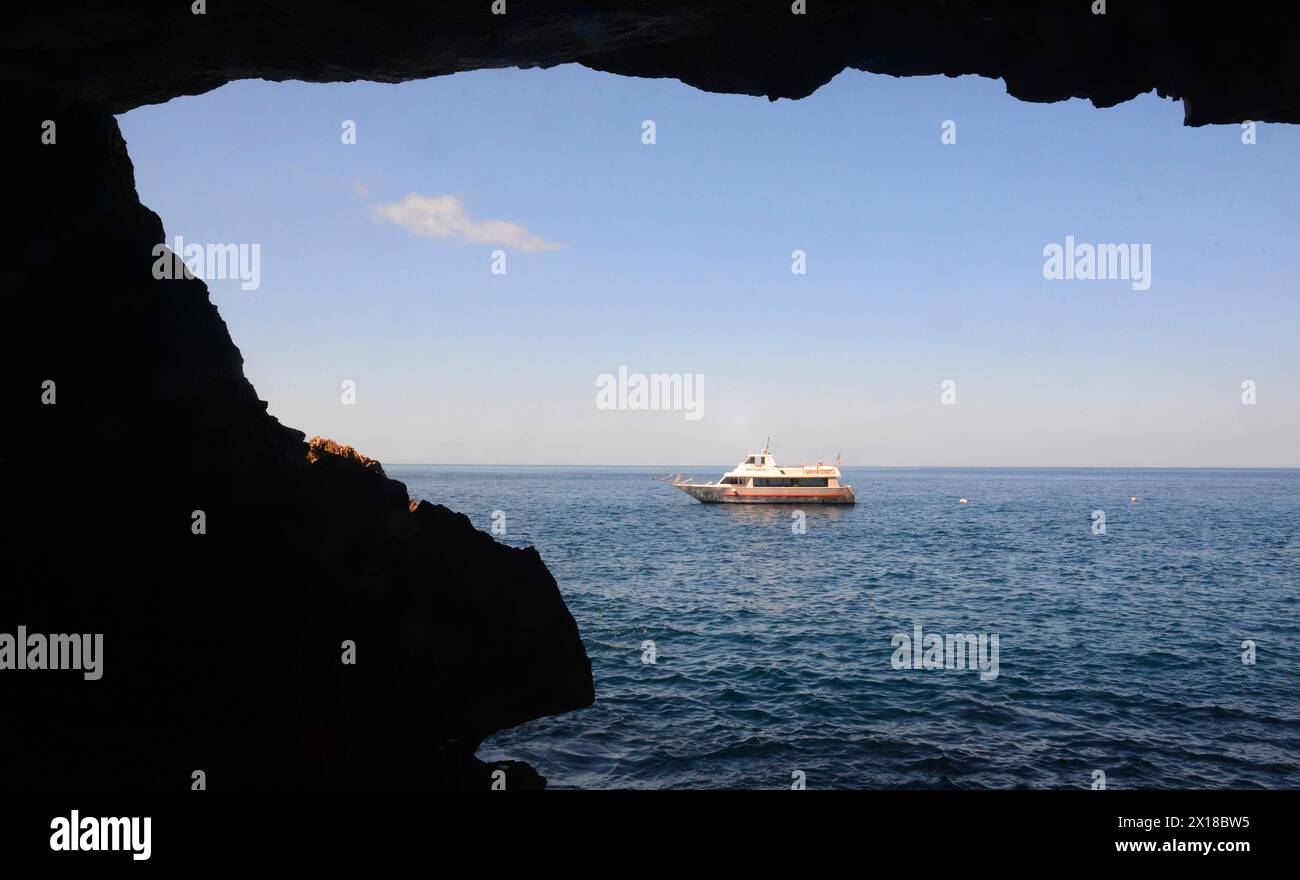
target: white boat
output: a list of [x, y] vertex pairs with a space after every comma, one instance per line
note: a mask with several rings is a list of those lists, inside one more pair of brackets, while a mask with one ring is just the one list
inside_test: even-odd
[[824, 465], [820, 460], [814, 465], [778, 466], [768, 448], [764, 447], [759, 453], [748, 453], [735, 469], [726, 473], [716, 482], [696, 483], [688, 479], [674, 478], [670, 484], [700, 501], [707, 503], [801, 503], [854, 504], [855, 497], [851, 486], [840, 482], [841, 474], [838, 465]]

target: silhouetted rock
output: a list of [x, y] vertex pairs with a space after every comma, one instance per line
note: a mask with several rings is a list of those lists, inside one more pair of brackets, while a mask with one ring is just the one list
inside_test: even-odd
[[[556, 585], [535, 551], [503, 547], [443, 506], [409, 503], [405, 489], [363, 454], [278, 424], [244, 376], [241, 357], [200, 280], [155, 280], [153, 247], [163, 240], [162, 223], [136, 196], [131, 164], [112, 114], [244, 78], [395, 82], [478, 68], [576, 63], [621, 74], [676, 78], [700, 88], [779, 97], [804, 97], [847, 67], [898, 75], [973, 73], [1005, 79], [1011, 95], [1036, 102], [1082, 97], [1106, 107], [1150, 90], [1185, 100], [1185, 122], [1300, 121], [1295, 26], [1269, 6], [1112, 2], [1106, 16], [1091, 15], [1090, 3], [1036, 4], [914, 0], [860, 4], [815, 0], [797, 17], [785, 3], [631, 1], [614, 5], [528, 0], [495, 17], [488, 2], [343, 3], [332, 0], [208, 3], [206, 16], [191, 15], [189, 2], [53, 2], [7, 7], [0, 80], [5, 115], [10, 227], [0, 268], [7, 429], [0, 436], [5, 582], [0, 593], [0, 631], [104, 633], [104, 678], [91, 683], [70, 672], [0, 671], [0, 777], [7, 786], [72, 785], [186, 786], [196, 769], [214, 786], [342, 784], [488, 786], [493, 769], [505, 769], [512, 787], [537, 787], [542, 779], [523, 764], [486, 765], [472, 756], [483, 736], [541, 715], [581, 708], [593, 700], [590, 664]], [[40, 142], [45, 121], [57, 124], [57, 144]], [[340, 662], [343, 642], [355, 642], [356, 665]], [[54, 382], [55, 405], [40, 403], [45, 381]], [[207, 533], [193, 532], [199, 510]]]
[[[9, 720], [0, 739], [0, 776], [9, 786], [100, 785], [189, 787], [193, 770], [205, 771], [209, 785], [489, 785], [492, 768], [472, 757], [483, 736], [540, 716], [582, 708], [594, 700], [589, 660], [554, 580], [535, 551], [503, 546], [445, 507], [410, 504], [405, 487], [356, 450], [279, 425], [242, 373], [242, 359], [200, 280], [155, 280], [153, 247], [164, 239], [160, 221], [137, 200], [129, 158], [113, 117], [92, 103], [61, 104], [11, 91], [6, 102], [32, 133], [46, 117], [58, 119], [56, 146], [25, 137], [14, 188], [19, 221], [15, 247], [3, 262], [4, 358], [14, 419], [0, 441], [0, 473], [5, 489], [3, 543], [6, 565], [0, 632], [104, 633], [104, 677], [92, 682], [73, 672], [0, 670], [0, 696]], [[542, 779], [528, 767], [504, 764], [511, 787], [538, 787]], [[41, 404], [42, 381], [54, 380], [55, 404]], [[355, 643], [356, 664], [343, 664], [343, 642]], [[194, 534], [199, 510], [207, 533]]]
[[581, 3], [547, 0], [509, 2], [504, 15], [493, 15], [491, 0], [406, 0], [360, 4], [338, 0], [280, 0], [272, 5], [236, 0], [206, 3], [206, 15], [192, 15], [189, 2], [82, 1], [19, 5], [9, 13], [0, 79], [51, 84], [67, 96], [101, 101], [114, 112], [206, 91], [236, 79], [397, 82], [490, 67], [547, 67], [570, 62], [625, 75], [675, 78], [704, 90], [792, 98], [805, 97], [846, 68], [894, 75], [971, 74], [1004, 79], [1010, 94], [1027, 101], [1057, 101], [1076, 96], [1106, 107], [1150, 91], [1183, 100], [1187, 124], [1300, 120], [1300, 57], [1295, 16], [1270, 3], [1201, 4], [1175, 0], [1111, 1], [1104, 15], [1093, 14], [1093, 0], [1041, 3], [996, 0], [810, 0], [796, 16], [789, 0], [624, 0], [618, 3]]

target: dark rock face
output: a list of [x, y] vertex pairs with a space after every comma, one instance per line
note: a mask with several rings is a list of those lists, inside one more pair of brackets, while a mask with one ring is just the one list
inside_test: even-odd
[[1106, 107], [1151, 90], [1185, 102], [1187, 124], [1260, 121], [1300, 122], [1300, 11], [1281, 4], [1244, 0], [1227, 7], [1174, 0], [1107, 3], [1106, 15], [1093, 15], [1093, 0], [1030, 3], [1019, 0], [807, 0], [805, 15], [792, 15], [790, 0], [632, 0], [611, 4], [532, 0], [506, 3], [506, 15], [492, 15], [492, 0], [407, 0], [362, 4], [332, 0], [224, 1], [207, 3], [206, 15], [192, 15], [189, 2], [54, 1], [11, 11], [0, 79], [51, 85], [66, 96], [103, 102], [112, 112], [209, 90], [231, 80], [252, 77], [326, 82], [361, 79], [395, 82], [488, 67], [532, 67], [577, 62], [596, 69], [634, 76], [673, 77], [705, 90], [794, 98], [806, 96], [846, 68], [893, 75], [974, 74], [1005, 79], [1010, 95], [1034, 102], [1080, 97]]
[[[555, 583], [535, 551], [504, 548], [445, 507], [409, 504], [405, 488], [362, 454], [278, 424], [242, 373], [242, 359], [200, 280], [157, 281], [151, 271], [163, 226], [138, 200], [129, 159], [112, 114], [244, 78], [399, 81], [479, 68], [577, 63], [621, 74], [676, 78], [702, 89], [794, 98], [806, 96], [846, 67], [897, 75], [974, 73], [1005, 78], [1011, 95], [1036, 102], [1083, 96], [1104, 107], [1152, 90], [1185, 101], [1187, 123], [1300, 120], [1298, 12], [1241, 2], [1225, 8], [1169, 0], [1111, 4], [1106, 16], [1092, 16], [1089, 2], [1035, 4], [998, 0], [897, 0], [858, 4], [812, 0], [801, 17], [786, 2], [630, 0], [613, 6], [529, 0], [493, 16], [490, 1], [355, 3], [321, 0], [208, 2], [206, 15], [192, 15], [189, 2], [53, 1], [7, 9], [0, 64], [12, 227], [0, 264], [0, 338], [10, 418], [0, 440], [5, 578], [0, 590], [0, 632], [104, 633], [103, 679], [90, 683], [74, 672], [0, 670], [0, 777], [7, 786], [85, 785], [183, 788], [200, 769], [212, 786], [487, 785], [492, 768], [472, 757], [483, 736], [542, 715], [580, 709], [594, 700], [589, 660]], [[544, 784], [526, 765], [506, 763], [510, 788]], [[57, 144], [40, 143], [43, 120], [57, 123]], [[344, 641], [355, 642], [356, 665], [341, 663]], [[41, 403], [44, 381], [53, 381], [54, 406]], [[195, 511], [204, 512], [206, 534], [193, 533]]]
[[[24, 132], [39, 132], [41, 119], [57, 119], [56, 146], [26, 136], [16, 164], [18, 238], [3, 261], [4, 363], [13, 384], [10, 427], [0, 441], [5, 579], [0, 598], [0, 633], [104, 633], [103, 678], [86, 682], [78, 672], [0, 670], [0, 698], [9, 721], [0, 735], [0, 777], [10, 786], [88, 785], [188, 787], [193, 770], [204, 770], [210, 786], [387, 785], [489, 786], [491, 769], [472, 757], [482, 737], [537, 717], [588, 706], [594, 698], [590, 666], [573, 619], [536, 550], [506, 548], [443, 506], [409, 504], [405, 487], [355, 450], [279, 425], [243, 375], [241, 357], [198, 279], [155, 280], [153, 247], [163, 239], [162, 223], [137, 199], [130, 162], [114, 119], [102, 107], [10, 94]], [[508, 787], [538, 786], [542, 779], [525, 765], [506, 765]], [[55, 404], [41, 403], [42, 382], [54, 380]], [[344, 640], [356, 643], [356, 664], [342, 663]], [[197, 510], [206, 517], [206, 534], [192, 533]]]

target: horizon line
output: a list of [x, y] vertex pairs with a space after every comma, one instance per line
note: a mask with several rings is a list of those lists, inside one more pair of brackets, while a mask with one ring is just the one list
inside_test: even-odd
[[[1300, 471], [1300, 465], [1262, 466], [1238, 465], [1197, 465], [1193, 466], [1167, 465], [851, 465], [839, 464], [840, 468], [855, 468], [879, 470], [1172, 470], [1201, 470], [1205, 471], [1226, 470], [1251, 471]], [[630, 468], [729, 468], [735, 465], [719, 464], [699, 464], [683, 465], [619, 463], [615, 464], [543, 463], [482, 462], [386, 462], [377, 459], [381, 465], [397, 467], [415, 466], [434, 467], [528, 467], [551, 468], [578, 467]]]

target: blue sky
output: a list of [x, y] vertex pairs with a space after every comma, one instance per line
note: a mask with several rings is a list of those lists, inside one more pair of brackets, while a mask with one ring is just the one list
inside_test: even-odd
[[[483, 71], [400, 85], [241, 82], [121, 116], [142, 200], [162, 216], [170, 240], [260, 244], [261, 288], [244, 292], [234, 279], [208, 282], [256, 387], [281, 421], [393, 463], [730, 464], [770, 433], [779, 460], [842, 456], [848, 466], [1300, 466], [1300, 352], [1296, 277], [1300, 277], [1300, 130], [1260, 124], [1255, 145], [1243, 145], [1239, 126], [1183, 128], [1181, 105], [1149, 96], [1100, 112], [1081, 100], [1041, 106], [1009, 99], [1000, 80], [889, 77], [848, 72], [799, 102], [702, 93], [674, 81], [622, 78], [569, 66], [553, 69]], [[1150, 243], [1152, 285], [1142, 292], [1123, 280], [1047, 281], [1043, 247], [1071, 235], [1081, 242]], [[704, 375], [703, 412], [598, 410], [596, 378], [623, 365], [633, 372]], [[386, 217], [411, 193], [464, 213], [442, 237], [423, 237]], [[506, 251], [506, 275], [491, 273], [492, 250]], [[942, 381], [955, 381], [957, 405], [941, 404]], [[943, 120], [956, 122], [957, 144], [940, 143]], [[807, 252], [807, 274], [791, 273], [793, 250]], [[1256, 405], [1242, 405], [1242, 381], [1256, 382]], [[356, 121], [356, 144], [342, 144], [342, 121]], [[341, 403], [342, 382], [356, 382], [356, 405]], [[645, 119], [655, 120], [656, 144], [641, 143]]]

